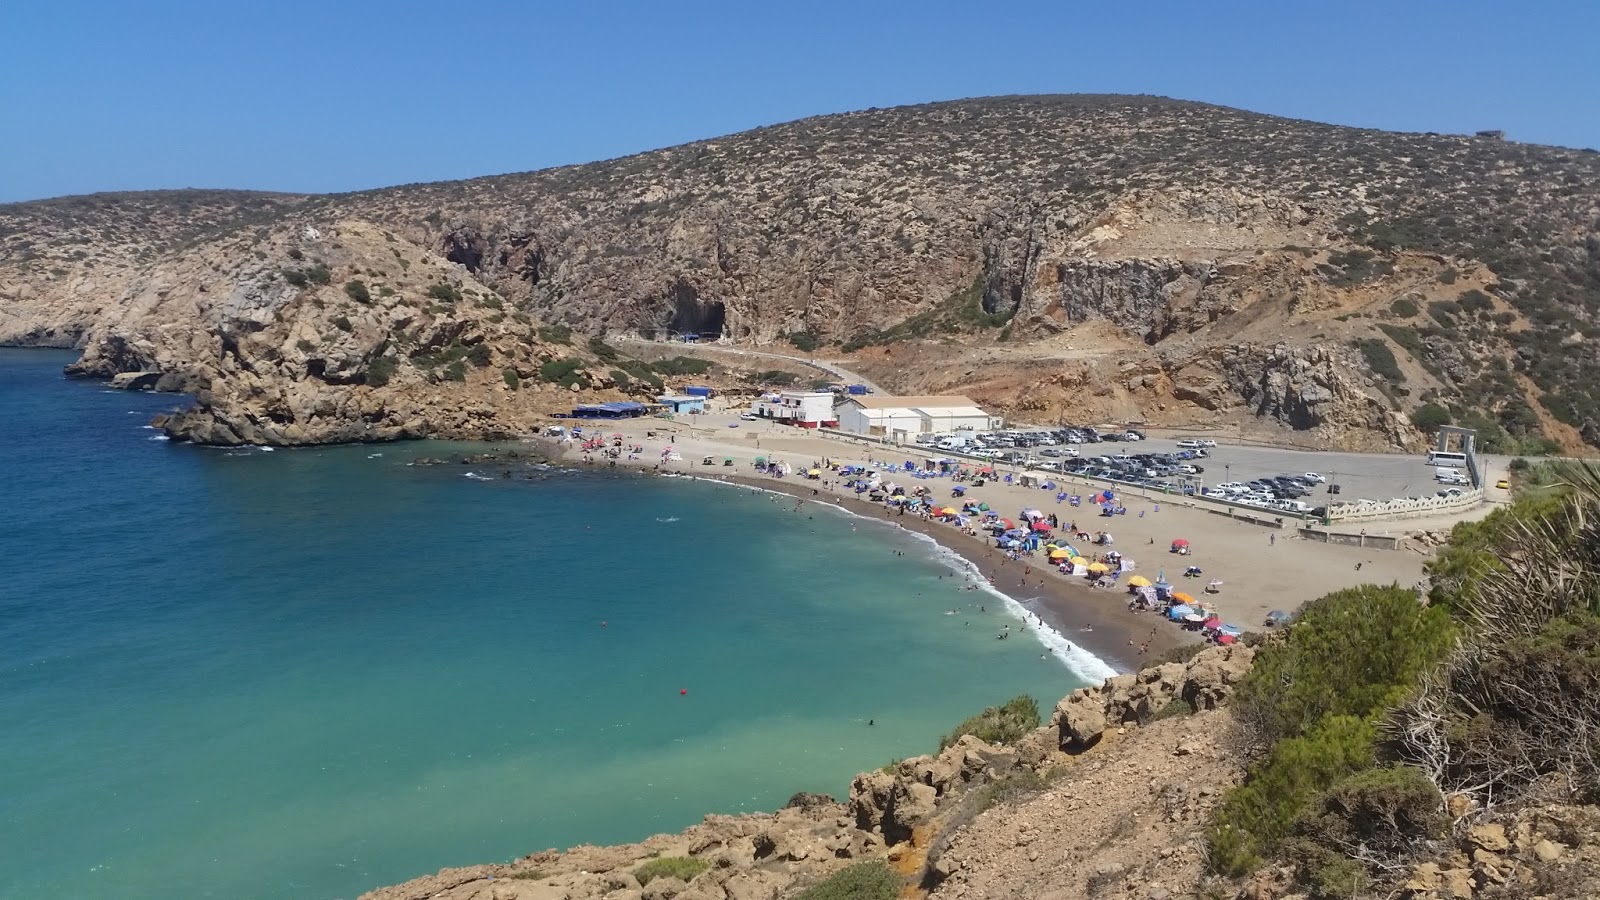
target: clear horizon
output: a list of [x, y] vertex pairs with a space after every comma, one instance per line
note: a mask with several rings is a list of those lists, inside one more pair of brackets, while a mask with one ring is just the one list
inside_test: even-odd
[[1019, 0], [991, 28], [974, 21], [973, 6], [951, 2], [853, 4], [824, 0], [800, 8], [709, 2], [687, 11], [629, 1], [596, 8], [547, 9], [489, 0], [442, 18], [437, 8], [406, 0], [322, 5], [293, 0], [261, 8], [166, 0], [132, 8], [102, 0], [66, 0], [14, 10], [0, 45], [10, 64], [0, 76], [0, 99], [16, 139], [0, 143], [0, 203], [100, 192], [193, 187], [327, 193], [527, 171], [618, 157], [817, 115], [982, 96], [1069, 93], [1153, 94], [1338, 125], [1399, 131], [1457, 133], [1500, 128], [1513, 141], [1579, 148], [1600, 146], [1600, 118], [1589, 115], [1600, 81], [1586, 43], [1600, 28], [1600, 5], [1557, 0], [1504, 16], [1500, 5], [1474, 0], [1449, 5], [1352, 2], [1333, 10], [1254, 3], [1148, 3], [1138, 13]]

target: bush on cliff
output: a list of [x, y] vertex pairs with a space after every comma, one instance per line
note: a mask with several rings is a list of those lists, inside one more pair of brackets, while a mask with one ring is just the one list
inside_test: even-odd
[[1039, 727], [1041, 722], [1038, 705], [1030, 695], [1020, 695], [998, 707], [989, 707], [978, 714], [960, 723], [953, 732], [943, 737], [939, 747], [941, 751], [955, 743], [964, 735], [970, 734], [988, 743], [995, 744], [1014, 744]]
[[346, 282], [344, 289], [345, 293], [352, 299], [363, 304], [369, 304], [372, 300], [371, 294], [367, 285], [362, 281], [357, 279]]
[[1328, 807], [1330, 792], [1345, 791], [1345, 797], [1362, 785], [1345, 781], [1378, 765], [1377, 723], [1386, 711], [1411, 695], [1423, 673], [1439, 663], [1453, 646], [1454, 628], [1445, 610], [1422, 606], [1409, 589], [1368, 585], [1332, 593], [1305, 606], [1285, 641], [1264, 645], [1234, 698], [1234, 712], [1246, 744], [1258, 758], [1243, 784], [1231, 790], [1215, 812], [1208, 834], [1211, 867], [1220, 872], [1242, 876], [1283, 851], [1298, 821], [1309, 810]]
[[675, 877], [686, 883], [709, 868], [710, 864], [702, 859], [687, 857], [660, 857], [648, 861], [634, 870], [633, 874], [641, 886], [647, 885], [653, 879], [665, 877]]
[[902, 879], [885, 863], [880, 861], [859, 863], [846, 867], [796, 895], [792, 900], [895, 900], [900, 894]]

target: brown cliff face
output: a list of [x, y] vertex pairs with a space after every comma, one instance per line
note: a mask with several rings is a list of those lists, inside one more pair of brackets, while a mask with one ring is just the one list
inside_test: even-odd
[[[0, 208], [0, 342], [89, 346], [93, 372], [149, 364], [139, 346], [194, 311], [162, 295], [200, 290], [200, 256], [231, 272], [283, 229], [362, 224], [415, 249], [414, 260], [499, 299], [504, 311], [589, 332], [714, 332], [742, 344], [788, 346], [785, 337], [873, 359], [924, 355], [942, 339], [953, 339], [962, 372], [978, 350], [1048, 359], [1042, 380], [1071, 379], [1080, 359], [1131, 418], [1199, 418], [1232, 413], [1323, 436], [1349, 433], [1365, 445], [1403, 445], [1415, 438], [1403, 415], [1430, 400], [1508, 443], [1544, 432], [1569, 442], [1600, 431], [1600, 383], [1590, 377], [1600, 310], [1600, 155], [1451, 136], [1384, 133], [1284, 120], [1161, 98], [1064, 96], [993, 98], [821, 117], [607, 162], [524, 174], [321, 197], [189, 192], [80, 198]], [[1028, 410], [1033, 383], [990, 391], [1003, 409]], [[170, 340], [162, 366], [191, 367], [191, 341]], [[1107, 374], [1131, 364], [1148, 378], [1133, 389]], [[408, 411], [435, 414], [385, 386]], [[893, 376], [887, 386], [911, 389], [916, 378]]]

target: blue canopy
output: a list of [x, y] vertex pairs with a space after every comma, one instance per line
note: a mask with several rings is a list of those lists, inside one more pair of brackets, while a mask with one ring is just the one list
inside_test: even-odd
[[1169, 618], [1176, 620], [1181, 619], [1188, 615], [1195, 614], [1194, 609], [1186, 604], [1178, 604], [1171, 607], [1168, 612]]
[[1218, 629], [1219, 633], [1232, 635], [1238, 637], [1243, 635], [1243, 630], [1236, 625], [1228, 624], [1223, 624]]

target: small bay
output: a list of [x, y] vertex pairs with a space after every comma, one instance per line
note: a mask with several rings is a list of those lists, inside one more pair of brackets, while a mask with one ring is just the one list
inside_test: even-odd
[[0, 546], [8, 571], [0, 596], [0, 897], [345, 897], [447, 866], [499, 861], [548, 847], [629, 841], [687, 826], [705, 814], [775, 809], [801, 789], [843, 796], [854, 773], [935, 748], [940, 735], [981, 707], [1031, 692], [1045, 709], [1084, 680], [1031, 638], [995, 640], [1009, 619], [992, 593], [965, 590], [962, 570], [923, 540], [831, 508], [729, 486], [600, 472], [551, 470], [532, 480], [510, 478], [493, 463], [411, 466], [413, 458], [461, 453], [463, 448], [427, 443], [292, 450], [214, 449], [169, 444], [144, 424], [175, 397], [117, 392], [60, 377], [68, 353], [0, 349], [0, 397], [8, 419], [0, 452]]

